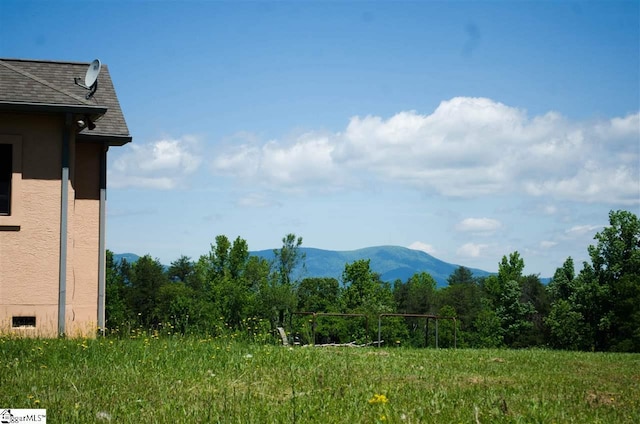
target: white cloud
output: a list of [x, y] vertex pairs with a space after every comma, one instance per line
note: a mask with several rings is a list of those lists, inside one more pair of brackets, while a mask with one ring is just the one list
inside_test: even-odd
[[328, 137], [311, 134], [304, 134], [296, 139], [293, 143], [284, 143], [274, 140], [268, 142], [261, 146], [253, 142], [244, 144], [219, 152], [212, 162], [212, 171], [219, 175], [229, 175], [258, 182], [265, 185], [286, 189], [294, 189], [311, 185], [329, 186], [338, 184], [342, 173], [331, 158], [332, 151], [335, 147], [331, 142]]
[[599, 128], [603, 137], [610, 136], [615, 140], [623, 140], [628, 137], [637, 136], [640, 125], [640, 113], [630, 114], [625, 117], [616, 117], [601, 125]]
[[467, 218], [459, 222], [456, 226], [456, 230], [460, 232], [468, 232], [480, 234], [491, 234], [501, 227], [501, 222], [497, 220], [488, 218]]
[[331, 179], [331, 175], [334, 171], [334, 165], [331, 159], [331, 153], [333, 147], [327, 138], [322, 137], [318, 138], [310, 137], [288, 146], [281, 146], [278, 142], [272, 141], [263, 148], [261, 167], [265, 175], [270, 176], [274, 182], [286, 185], [295, 185], [303, 181], [310, 182]]
[[577, 225], [570, 228], [565, 231], [565, 235], [571, 238], [576, 237], [582, 237], [580, 236], [595, 234], [596, 231], [604, 227], [601, 225], [591, 225]]
[[456, 252], [458, 256], [468, 258], [476, 258], [481, 256], [483, 250], [490, 246], [485, 244], [466, 243], [459, 248]]
[[617, 203], [627, 205], [632, 205], [640, 202], [640, 181], [637, 174], [639, 169], [626, 166], [620, 166], [616, 168], [610, 168], [604, 167], [593, 161], [588, 161], [583, 164], [583, 168], [576, 171], [574, 175], [568, 177], [525, 182], [524, 188], [528, 193], [535, 196], [550, 195], [567, 200], [591, 202]]
[[419, 241], [415, 241], [410, 245], [408, 247], [409, 249], [422, 251], [431, 255], [433, 255], [437, 253], [436, 249], [431, 245]]
[[263, 143], [250, 140], [221, 151], [213, 161], [213, 172], [268, 184], [275, 189], [339, 188], [349, 184], [386, 181], [450, 197], [472, 197], [516, 193], [542, 198], [625, 205], [640, 204], [640, 113], [598, 121], [572, 121], [555, 112], [528, 118], [526, 111], [485, 98], [457, 97], [443, 102], [430, 114], [423, 115], [413, 111], [403, 111], [387, 119], [378, 116], [352, 117], [344, 131], [327, 134], [309, 133], [286, 142], [275, 140]]
[[238, 177], [252, 177], [256, 175], [259, 162], [260, 149], [258, 147], [247, 145], [241, 145], [228, 152], [220, 155], [213, 160], [213, 168], [223, 174], [227, 174]]
[[201, 160], [197, 152], [197, 142], [193, 137], [186, 136], [179, 139], [164, 139], [142, 144], [133, 143], [127, 146], [124, 151], [116, 157], [110, 169], [109, 180], [109, 185], [113, 187], [140, 187], [152, 189], [173, 189], [179, 186], [187, 175], [191, 174], [197, 170], [200, 164]]
[[552, 241], [544, 240], [540, 242], [540, 247], [543, 249], [549, 249], [556, 246], [558, 243], [554, 241]]

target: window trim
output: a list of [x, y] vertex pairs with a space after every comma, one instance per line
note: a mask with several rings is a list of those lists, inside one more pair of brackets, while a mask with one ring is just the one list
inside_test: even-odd
[[22, 215], [22, 193], [21, 189], [22, 183], [22, 136], [16, 135], [0, 134], [0, 144], [12, 144], [12, 173], [9, 203], [10, 201], [10, 215], [0, 215], [0, 227], [10, 227], [15, 230], [15, 226], [19, 228]]

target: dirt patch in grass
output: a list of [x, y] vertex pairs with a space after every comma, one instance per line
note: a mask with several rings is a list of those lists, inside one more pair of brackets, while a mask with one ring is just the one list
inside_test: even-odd
[[484, 377], [480, 376], [472, 376], [466, 379], [466, 383], [467, 383], [471, 385], [485, 384], [486, 381]]
[[589, 390], [586, 395], [585, 398], [590, 407], [595, 408], [603, 406], [614, 406], [617, 404], [616, 399], [618, 398], [617, 394], [609, 392], [602, 392], [595, 390]]

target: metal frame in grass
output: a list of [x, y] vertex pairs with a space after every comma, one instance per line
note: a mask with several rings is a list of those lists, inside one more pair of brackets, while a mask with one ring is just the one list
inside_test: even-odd
[[[438, 343], [439, 339], [438, 332], [438, 321], [442, 319], [448, 320], [452, 320], [454, 324], [454, 348], [457, 348], [457, 321], [455, 317], [448, 317], [429, 314], [388, 313], [378, 314], [378, 338], [377, 343], [373, 343], [379, 347], [382, 345], [381, 334], [382, 317], [426, 318], [426, 330], [427, 346], [428, 342], [429, 321], [433, 319], [435, 322], [435, 348], [438, 348]], [[317, 317], [322, 316], [349, 317], [360, 317], [365, 319], [365, 330], [368, 334], [369, 324], [367, 314], [347, 313], [333, 313], [311, 312], [294, 312], [290, 315], [312, 315], [312, 339], [315, 345], [315, 332]]]
[[378, 315], [378, 338], [377, 345], [380, 346], [382, 342], [381, 339], [381, 325], [383, 317], [403, 317], [422, 318], [426, 318], [426, 333], [425, 335], [428, 341], [429, 320], [434, 319], [435, 321], [435, 348], [438, 348], [438, 320], [443, 319], [452, 320], [454, 324], [454, 348], [457, 348], [457, 321], [455, 317], [448, 317], [440, 316], [429, 314], [414, 314], [392, 313], [384, 313]]
[[320, 316], [346, 317], [357, 317], [364, 318], [365, 322], [365, 330], [368, 334], [369, 326], [369, 322], [367, 314], [351, 313], [334, 313], [312, 312], [294, 312], [290, 315], [312, 315], [312, 339], [315, 345], [315, 333], [317, 317]]

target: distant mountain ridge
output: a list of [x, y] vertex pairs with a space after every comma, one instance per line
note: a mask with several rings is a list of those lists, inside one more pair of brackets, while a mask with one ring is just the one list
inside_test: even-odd
[[[447, 285], [447, 278], [460, 266], [440, 260], [425, 252], [398, 246], [377, 246], [348, 251], [335, 251], [304, 247], [299, 248], [306, 256], [306, 270], [296, 269], [296, 278], [315, 277], [333, 277], [340, 281], [346, 264], [363, 259], [370, 259], [370, 267], [374, 272], [378, 273], [383, 281], [393, 282], [398, 279], [404, 282], [416, 273], [425, 272], [430, 274], [440, 287]], [[251, 255], [261, 257], [270, 261], [274, 259], [273, 249], [249, 252]], [[114, 254], [114, 260], [119, 261], [123, 258], [130, 262], [135, 262], [139, 256], [131, 253]], [[481, 269], [469, 268], [475, 277], [483, 277], [492, 274]]]
[[[398, 246], [376, 246], [348, 251], [336, 251], [311, 248], [300, 248], [306, 255], [306, 271], [300, 277], [332, 277], [340, 280], [346, 264], [351, 263], [357, 260], [370, 259], [370, 267], [374, 272], [378, 273], [383, 281], [394, 282], [397, 278], [404, 282], [413, 275], [420, 272], [427, 272], [434, 278], [439, 286], [447, 286], [447, 278], [460, 266], [445, 262], [434, 257], [425, 252]], [[273, 250], [254, 251], [250, 254], [270, 260], [274, 258]], [[487, 276], [492, 273], [479, 269], [469, 268], [475, 277]]]
[[118, 254], [114, 253], [113, 256], [115, 262], [120, 263], [123, 259], [130, 263], [136, 262], [140, 257], [139, 255], [132, 253], [126, 253]]

